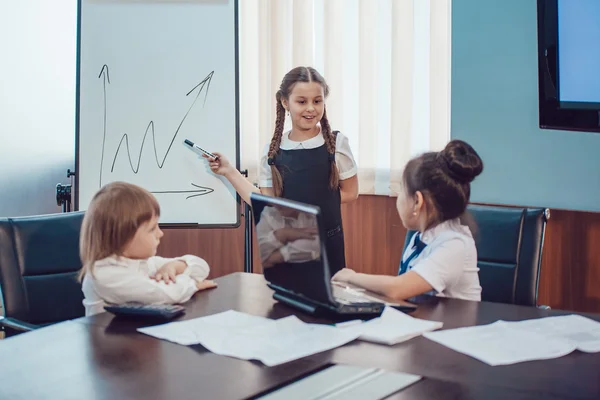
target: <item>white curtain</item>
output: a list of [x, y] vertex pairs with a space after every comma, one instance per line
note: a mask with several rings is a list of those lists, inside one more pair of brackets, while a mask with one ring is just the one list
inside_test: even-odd
[[410, 157], [424, 151], [442, 149], [450, 137], [450, 104], [451, 0], [240, 0], [240, 71], [242, 168], [248, 168], [252, 180], [256, 180], [260, 153], [272, 135], [275, 117], [275, 94], [285, 73], [297, 65], [313, 66], [323, 74], [332, 90], [326, 106], [332, 128], [341, 131], [348, 137], [359, 167], [360, 193], [390, 194], [390, 188], [398, 184], [403, 167]]

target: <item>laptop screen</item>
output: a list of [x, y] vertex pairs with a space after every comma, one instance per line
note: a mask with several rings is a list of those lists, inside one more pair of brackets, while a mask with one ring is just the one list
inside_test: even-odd
[[257, 195], [253, 193], [251, 200], [259, 252], [265, 278], [273, 285], [320, 302], [329, 303], [329, 270], [327, 264], [320, 220], [320, 210], [316, 207], [279, 198]]

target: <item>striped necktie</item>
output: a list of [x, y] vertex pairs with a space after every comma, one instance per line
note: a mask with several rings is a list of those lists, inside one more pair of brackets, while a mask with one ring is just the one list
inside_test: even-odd
[[423, 250], [427, 245], [420, 239], [420, 233], [416, 233], [415, 236], [414, 243], [413, 248], [412, 246], [413, 251], [405, 261], [401, 261], [400, 267], [398, 273], [400, 275], [407, 272], [409, 264], [413, 259], [420, 255]]

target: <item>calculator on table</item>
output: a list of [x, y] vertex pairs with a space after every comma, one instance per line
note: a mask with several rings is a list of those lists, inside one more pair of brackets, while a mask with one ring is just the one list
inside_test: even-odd
[[166, 320], [172, 319], [184, 313], [186, 309], [180, 305], [147, 305], [139, 303], [123, 303], [125, 304], [113, 305], [108, 305], [104, 307], [105, 310], [119, 316], [141, 317], [156, 318]]

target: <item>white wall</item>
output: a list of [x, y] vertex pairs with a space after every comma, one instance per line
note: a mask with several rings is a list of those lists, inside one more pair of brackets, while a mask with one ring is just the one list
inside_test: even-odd
[[65, 174], [68, 168], [74, 169], [75, 139], [76, 38], [77, 0], [19, 0], [0, 2], [0, 217], [30, 215], [59, 212], [55, 199], [55, 188], [57, 183], [70, 183]]
[[600, 212], [600, 134], [539, 129], [538, 116], [537, 31], [536, 0], [453, 0], [452, 65], [452, 138], [468, 141], [478, 151], [484, 162], [484, 173], [474, 182], [471, 200], [478, 202], [546, 207]]

